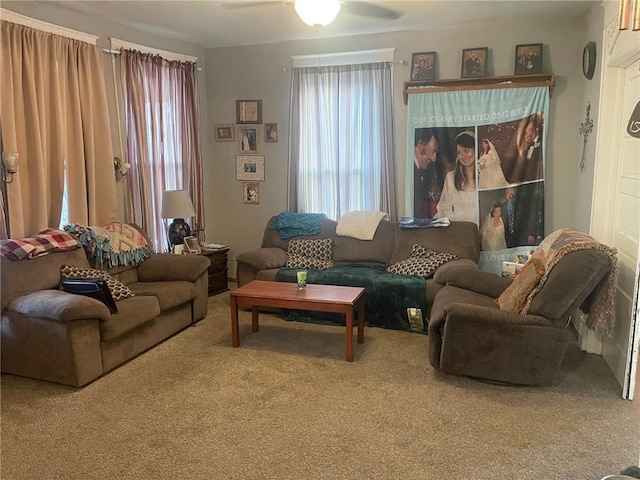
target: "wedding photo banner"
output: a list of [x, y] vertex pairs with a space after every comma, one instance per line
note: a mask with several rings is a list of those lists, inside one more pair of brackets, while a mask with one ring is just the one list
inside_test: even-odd
[[549, 93], [548, 87], [515, 88], [418, 93], [408, 95], [407, 152], [407, 171], [405, 189], [405, 211], [407, 216], [418, 218], [448, 218], [453, 221], [460, 220], [475, 222], [480, 229], [482, 238], [480, 269], [502, 273], [502, 261], [513, 261], [516, 256], [529, 253], [544, 238], [544, 181], [546, 157], [546, 123], [548, 119]]

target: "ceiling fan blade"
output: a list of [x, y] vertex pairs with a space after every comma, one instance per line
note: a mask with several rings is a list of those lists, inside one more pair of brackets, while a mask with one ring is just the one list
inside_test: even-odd
[[364, 1], [344, 1], [342, 4], [343, 11], [350, 14], [364, 16], [394, 20], [400, 18], [401, 14], [394, 10]]
[[249, 8], [269, 6], [280, 5], [286, 4], [285, 0], [267, 0], [265, 1], [229, 1], [219, 2], [221, 7], [227, 10], [237, 10]]

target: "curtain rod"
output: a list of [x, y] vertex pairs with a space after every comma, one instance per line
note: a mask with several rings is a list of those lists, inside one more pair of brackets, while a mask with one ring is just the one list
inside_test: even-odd
[[[407, 66], [408, 65], [408, 61], [405, 59], [399, 59], [401, 60], [389, 62], [392, 66], [395, 65]], [[280, 68], [283, 73], [289, 72], [288, 71], [291, 69], [284, 66]], [[293, 68], [297, 68], [295, 67], [290, 67]]]
[[[111, 49], [103, 48], [102, 51], [107, 54], [116, 55], [120, 55], [121, 52], [119, 50], [115, 50]], [[201, 67], [197, 67], [197, 71], [202, 71], [202, 69]], [[193, 62], [196, 63], [197, 65], [197, 62]]]

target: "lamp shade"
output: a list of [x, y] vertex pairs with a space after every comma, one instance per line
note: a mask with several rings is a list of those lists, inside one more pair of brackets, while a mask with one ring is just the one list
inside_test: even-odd
[[161, 218], [185, 218], [194, 217], [196, 214], [194, 207], [188, 192], [185, 190], [170, 190], [163, 192], [161, 212]]
[[295, 0], [294, 9], [303, 22], [310, 26], [315, 27], [326, 26], [334, 20], [339, 11], [341, 6], [338, 0]]

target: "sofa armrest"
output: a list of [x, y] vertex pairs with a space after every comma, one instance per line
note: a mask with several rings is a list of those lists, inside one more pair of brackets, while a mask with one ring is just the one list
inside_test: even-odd
[[179, 255], [168, 253], [162, 254], [154, 254], [137, 267], [137, 275], [139, 281], [147, 282], [170, 281], [184, 281], [195, 282], [203, 273], [207, 271], [211, 263], [208, 257], [201, 255]]
[[439, 267], [434, 274], [433, 278], [435, 282], [444, 285], [446, 285], [450, 277], [459, 275], [458, 271], [466, 272], [470, 270], [477, 271], [479, 266], [471, 259], [459, 259], [457, 260], [453, 260], [446, 263]]
[[286, 251], [278, 247], [265, 247], [245, 252], [237, 256], [236, 260], [237, 262], [246, 264], [258, 270], [268, 270], [276, 268], [280, 268], [286, 266], [287, 258]]
[[445, 306], [444, 315], [439, 319], [434, 319], [434, 327], [445, 322], [464, 323], [470, 325], [475, 324], [480, 328], [483, 326], [527, 325], [532, 326], [553, 326], [552, 321], [544, 317], [535, 315], [523, 315], [484, 306], [459, 303], [452, 303]]
[[108, 320], [110, 316], [109, 309], [99, 300], [86, 296], [73, 294], [58, 290], [42, 290], [25, 295], [18, 296], [11, 300], [7, 306], [7, 311], [13, 311], [27, 316], [43, 318], [64, 322], [86, 319], [96, 319], [104, 321]]
[[557, 382], [561, 363], [569, 343], [570, 334], [567, 329], [553, 326], [551, 320], [535, 315], [518, 315], [487, 306], [477, 306], [459, 303], [452, 303], [446, 306], [442, 315], [429, 324], [429, 361], [433, 367], [443, 372], [487, 379], [516, 384], [533, 385]]
[[512, 279], [499, 276], [493, 273], [479, 270], [463, 264], [461, 265], [454, 265], [447, 269], [441, 272], [444, 266], [439, 269], [434, 276], [434, 281], [443, 284], [458, 287], [494, 298], [499, 297], [504, 290], [511, 284]]

